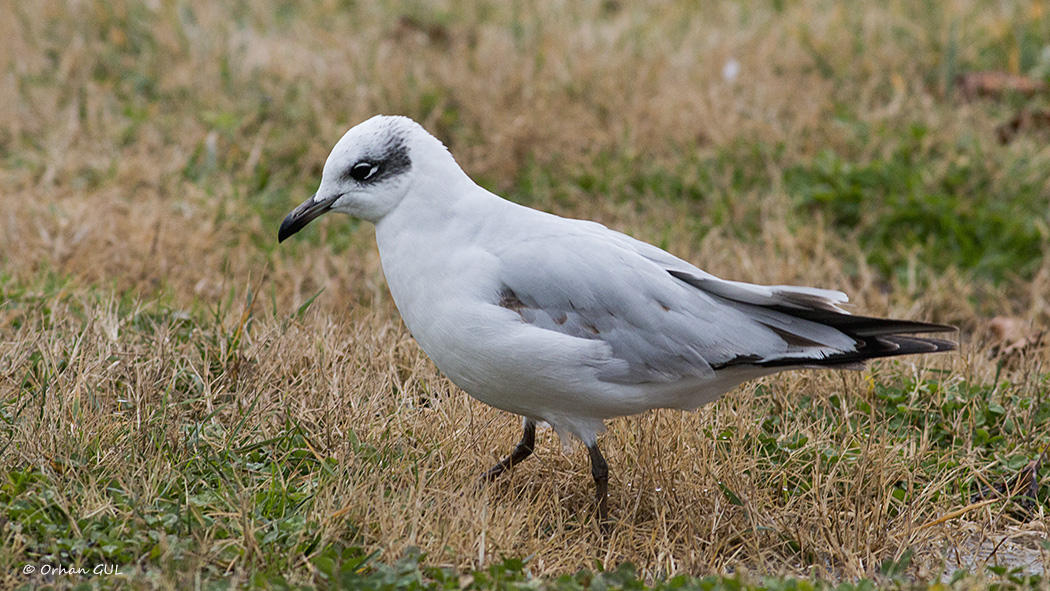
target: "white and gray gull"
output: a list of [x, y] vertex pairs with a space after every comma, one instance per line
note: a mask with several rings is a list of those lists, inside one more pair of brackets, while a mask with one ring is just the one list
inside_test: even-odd
[[565, 442], [573, 435], [589, 448], [599, 518], [607, 520], [608, 468], [595, 440], [605, 420], [658, 408], [697, 409], [745, 381], [784, 370], [806, 368], [857, 369], [872, 358], [954, 350], [955, 342], [913, 335], [954, 330], [952, 326], [850, 315], [839, 306], [847, 301], [845, 293], [809, 287], [758, 285], [722, 280], [654, 246], [589, 221], [564, 218], [509, 202], [473, 183], [441, 142], [406, 117], [376, 116], [350, 129], [337, 143], [326, 161], [318, 191], [284, 218], [277, 237], [281, 242], [329, 210], [373, 222], [383, 269], [392, 297], [409, 331], [438, 368], [459, 387], [486, 404], [523, 416], [524, 435], [512, 453], [483, 475], [491, 480], [533, 453], [536, 423], [548, 422]]

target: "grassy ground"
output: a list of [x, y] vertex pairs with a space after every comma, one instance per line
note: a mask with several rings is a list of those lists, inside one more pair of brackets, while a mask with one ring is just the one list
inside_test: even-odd
[[[995, 129], [1022, 109], [1046, 109], [1046, 95], [961, 96], [954, 81], [967, 72], [990, 68], [1046, 79], [1050, 72], [1050, 13], [1038, 2], [875, 3], [786, 0], [755, 3], [501, 2], [172, 2], [3, 0], [0, 29], [0, 409], [0, 587], [233, 588], [700, 588], [704, 589], [1047, 588], [1049, 463], [1035, 464], [1050, 442], [1050, 376], [1045, 349], [997, 357], [984, 328], [991, 318], [1009, 316], [1041, 328], [1050, 320], [1050, 130], [1030, 126], [1002, 144]], [[603, 538], [590, 519], [591, 483], [582, 449], [563, 455], [553, 435], [542, 431], [537, 456], [491, 487], [475, 488], [475, 476], [509, 450], [518, 435], [518, 420], [472, 401], [439, 374], [404, 329], [385, 289], [369, 225], [329, 218], [277, 248], [276, 225], [317, 184], [326, 153], [346, 128], [377, 112], [407, 114], [441, 137], [474, 179], [512, 199], [564, 215], [591, 218], [666, 248], [727, 279], [843, 288], [864, 311], [961, 325], [958, 354], [884, 362], [863, 373], [790, 373], [751, 383], [697, 413], [659, 412], [613, 421], [603, 443], [612, 474], [612, 534]], [[91, 575], [100, 564], [123, 575]]]

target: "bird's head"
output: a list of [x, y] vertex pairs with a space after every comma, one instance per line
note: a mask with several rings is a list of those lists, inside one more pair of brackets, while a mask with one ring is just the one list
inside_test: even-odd
[[442, 144], [409, 118], [397, 116], [375, 116], [350, 129], [334, 147], [325, 164], [320, 185], [315, 194], [297, 207], [285, 218], [279, 229], [278, 240], [282, 241], [299, 231], [313, 220], [329, 211], [341, 212], [373, 223], [377, 222], [398, 205], [407, 193], [417, 172], [420, 156], [450, 157]]

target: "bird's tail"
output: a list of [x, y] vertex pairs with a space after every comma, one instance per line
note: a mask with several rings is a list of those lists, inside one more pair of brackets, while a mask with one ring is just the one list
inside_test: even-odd
[[878, 358], [912, 354], [931, 353], [956, 350], [957, 346], [955, 342], [943, 339], [915, 335], [925, 333], [955, 332], [956, 328], [949, 325], [851, 315], [829, 310], [817, 309], [802, 309], [777, 306], [775, 310], [793, 317], [822, 324], [835, 329], [854, 339], [857, 343], [855, 350], [830, 354], [822, 358], [788, 356], [759, 362], [758, 365], [769, 367], [805, 367], [860, 368], [865, 361]]

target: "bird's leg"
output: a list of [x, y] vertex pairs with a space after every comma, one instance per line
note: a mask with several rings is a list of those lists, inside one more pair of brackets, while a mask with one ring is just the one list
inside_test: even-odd
[[592, 475], [594, 479], [596, 488], [595, 495], [597, 506], [597, 511], [599, 522], [603, 530], [606, 530], [608, 526], [608, 475], [609, 471], [607, 462], [602, 455], [598, 447], [597, 443], [588, 447], [592, 470]]
[[482, 482], [492, 481], [512, 466], [521, 462], [533, 453], [535, 445], [535, 438], [536, 424], [532, 419], [525, 418], [524, 423], [524, 428], [522, 437], [520, 441], [509, 455], [485, 473], [481, 478]]

